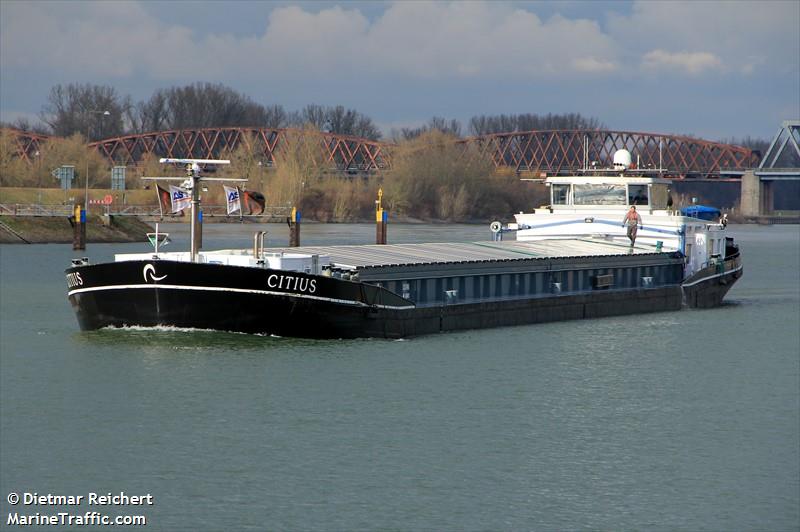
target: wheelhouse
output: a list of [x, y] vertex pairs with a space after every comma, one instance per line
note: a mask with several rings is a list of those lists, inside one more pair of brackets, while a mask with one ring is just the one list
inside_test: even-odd
[[663, 179], [642, 177], [638, 178], [632, 177], [572, 176], [547, 179], [546, 183], [550, 188], [550, 205], [555, 209], [567, 207], [572, 208], [596, 208], [600, 207], [623, 208], [633, 205], [650, 210], [666, 210], [669, 194], [669, 181]]

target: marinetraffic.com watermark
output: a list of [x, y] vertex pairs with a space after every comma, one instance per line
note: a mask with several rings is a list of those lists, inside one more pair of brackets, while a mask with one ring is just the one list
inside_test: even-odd
[[[140, 511], [145, 507], [155, 505], [154, 497], [150, 494], [140, 495], [131, 495], [124, 492], [114, 493], [90, 493], [78, 495], [41, 494], [34, 492], [10, 492], [5, 499], [11, 507], [5, 522], [6, 526], [90, 526], [94, 527], [105, 526], [147, 526], [147, 516], [140, 514], [133, 515], [135, 508]], [[105, 513], [116, 510], [115, 514]], [[124, 510], [131, 510], [126, 513], [120, 513]]]

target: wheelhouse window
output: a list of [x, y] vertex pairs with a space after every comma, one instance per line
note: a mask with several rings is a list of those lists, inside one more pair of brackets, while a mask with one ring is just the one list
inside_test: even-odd
[[552, 205], [567, 205], [569, 202], [569, 193], [570, 185], [564, 184], [554, 184], [551, 186], [552, 200]]
[[648, 205], [649, 202], [648, 197], [648, 185], [628, 185], [628, 204], [640, 206], [641, 205]]
[[573, 200], [575, 205], [625, 205], [626, 192], [624, 185], [594, 184], [575, 184], [573, 192]]
[[657, 183], [650, 186], [650, 204], [651, 208], [660, 210], [667, 209], [670, 197], [671, 197], [670, 191], [667, 184]]

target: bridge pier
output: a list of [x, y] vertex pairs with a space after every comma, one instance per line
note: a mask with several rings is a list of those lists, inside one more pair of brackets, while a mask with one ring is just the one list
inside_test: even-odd
[[772, 183], [768, 181], [763, 181], [758, 177], [752, 169], [744, 173], [741, 180], [741, 191], [740, 208], [741, 212], [744, 217], [757, 217], [770, 214], [773, 210], [774, 198]]

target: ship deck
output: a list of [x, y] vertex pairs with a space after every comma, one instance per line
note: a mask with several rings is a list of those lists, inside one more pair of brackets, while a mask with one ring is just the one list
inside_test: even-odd
[[632, 249], [628, 246], [601, 239], [595, 240], [586, 238], [524, 242], [516, 241], [466, 242], [462, 243], [429, 243], [369, 245], [304, 246], [297, 248], [265, 248], [266, 253], [297, 253], [327, 255], [333, 267], [344, 269], [365, 269], [404, 266], [516, 261], [522, 260], [633, 255], [652, 255], [656, 250], [651, 246], [637, 246]]

